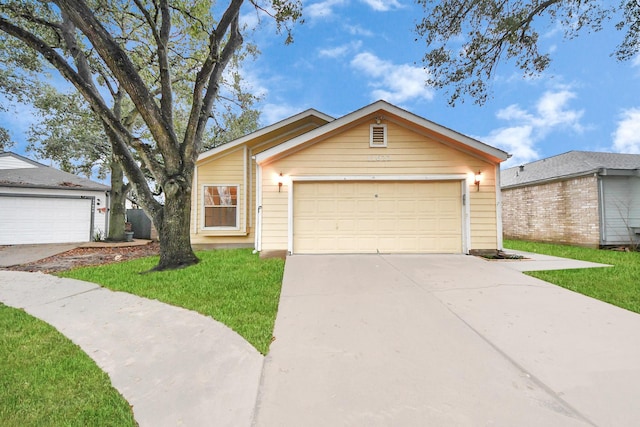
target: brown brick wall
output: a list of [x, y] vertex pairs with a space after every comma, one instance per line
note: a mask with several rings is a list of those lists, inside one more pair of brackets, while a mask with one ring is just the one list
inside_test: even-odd
[[598, 247], [600, 243], [597, 177], [589, 176], [544, 184], [502, 190], [503, 233], [505, 238], [571, 244], [585, 246]]

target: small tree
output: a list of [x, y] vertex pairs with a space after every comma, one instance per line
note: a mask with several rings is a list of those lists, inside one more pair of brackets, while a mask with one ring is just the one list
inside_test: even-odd
[[540, 37], [537, 24], [544, 19], [560, 26], [564, 31], [566, 39], [576, 37], [583, 31], [599, 31], [621, 10], [623, 18], [614, 26], [619, 30], [626, 31], [625, 38], [615, 51], [615, 56], [620, 60], [627, 60], [635, 56], [640, 50], [640, 3], [636, 0], [622, 0], [618, 3], [587, 0], [531, 0], [527, 1], [511, 0], [500, 1], [488, 0], [416, 0], [425, 10], [424, 18], [416, 27], [417, 34], [425, 39], [427, 50], [423, 61], [430, 74], [426, 82], [437, 88], [454, 87], [449, 101], [453, 105], [462, 95], [469, 95], [480, 105], [487, 100], [487, 84], [493, 76], [499, 62], [513, 60], [526, 76], [536, 75], [547, 69], [551, 60], [550, 54], [539, 52], [538, 44]]
[[[113, 159], [121, 165], [140, 203], [152, 219], [160, 237], [160, 259], [157, 270], [188, 266], [198, 261], [190, 245], [190, 203], [194, 168], [215, 103], [219, 99], [224, 73], [243, 43], [239, 21], [240, 10], [245, 1], [230, 0], [224, 10], [210, 1], [189, 2], [162, 0], [83, 1], [57, 0], [46, 2], [9, 0], [0, 4], [0, 31], [7, 37], [20, 42], [23, 50], [40, 54], [80, 93], [100, 120], [112, 145]], [[288, 23], [295, 23], [300, 17], [301, 2], [276, 0], [265, 1], [251, 0], [246, 4], [274, 18], [279, 29], [286, 28], [290, 42]], [[140, 119], [141, 128], [131, 127], [118, 100], [131, 103]], [[147, 172], [163, 192], [164, 205], [156, 199], [147, 179]], [[185, 93], [189, 94], [188, 102], [180, 102], [179, 97]], [[105, 96], [113, 100], [114, 107], [110, 108]]]

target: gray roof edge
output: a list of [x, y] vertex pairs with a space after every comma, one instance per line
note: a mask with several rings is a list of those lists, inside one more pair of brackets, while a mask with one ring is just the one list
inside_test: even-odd
[[111, 187], [107, 185], [98, 183], [94, 183], [95, 185], [62, 186], [48, 185], [44, 185], [24, 183], [20, 183], [4, 182], [0, 181], [0, 188], [4, 187], [17, 188], [47, 189], [57, 190], [76, 191], [111, 191]]
[[[519, 168], [524, 168], [525, 172], [533, 170], [533, 178], [527, 179], [523, 175], [516, 183], [506, 184], [501, 188], [510, 188], [530, 185], [584, 175], [595, 172], [607, 174], [599, 171], [618, 171], [617, 175], [624, 174], [637, 174], [636, 170], [640, 169], [640, 155], [634, 154], [572, 150], [567, 152], [501, 170], [502, 182], [506, 183], [515, 181], [510, 173], [517, 173]], [[540, 167], [547, 164], [549, 168], [556, 168], [555, 175], [540, 172]], [[559, 174], [563, 171], [558, 169], [566, 169], [565, 173]], [[628, 163], [630, 158], [632, 162]]]

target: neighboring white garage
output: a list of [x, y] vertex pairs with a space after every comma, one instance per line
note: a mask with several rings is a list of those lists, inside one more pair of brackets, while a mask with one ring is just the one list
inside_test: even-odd
[[293, 252], [301, 254], [310, 253], [462, 253], [463, 247], [462, 181], [415, 181], [375, 182], [371, 181], [341, 182], [303, 182], [293, 183]]
[[13, 153], [0, 153], [0, 245], [55, 243], [84, 242], [89, 241], [98, 233], [104, 234], [107, 227], [108, 186], [42, 165]]

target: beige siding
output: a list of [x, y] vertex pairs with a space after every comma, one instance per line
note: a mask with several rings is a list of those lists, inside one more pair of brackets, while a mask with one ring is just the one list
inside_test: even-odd
[[[245, 200], [249, 200], [247, 189], [249, 181], [245, 165], [247, 164], [246, 151], [242, 146], [230, 152], [198, 165], [197, 170], [197, 180], [193, 189], [192, 206], [192, 231], [191, 240], [193, 244], [216, 244], [249, 243], [253, 242], [252, 229], [248, 223], [247, 211], [245, 207]], [[203, 205], [203, 189], [205, 185], [220, 184], [239, 185], [238, 193], [239, 225], [238, 230], [223, 230], [205, 229], [203, 225], [204, 210]]]
[[[288, 248], [288, 185], [284, 185], [279, 193], [275, 178], [280, 173], [286, 176], [333, 176], [374, 175], [378, 176], [466, 174], [469, 178], [468, 196], [470, 203], [470, 249], [496, 249], [498, 244], [497, 231], [495, 181], [495, 165], [450, 147], [392, 122], [388, 122], [388, 148], [369, 148], [369, 122], [367, 121], [344, 132], [300, 150], [288, 156], [263, 166], [263, 225], [262, 250], [280, 250]], [[473, 182], [473, 177], [478, 170], [483, 174], [479, 192]]]
[[[198, 162], [197, 167], [197, 179], [194, 183], [192, 202], [192, 213], [191, 240], [194, 245], [249, 245], [254, 243], [255, 238], [254, 231], [256, 219], [256, 165], [252, 156], [311, 130], [323, 125], [327, 122], [317, 117], [306, 117], [301, 120], [235, 147]], [[240, 184], [243, 198], [239, 202], [241, 231], [215, 231], [202, 229], [203, 201], [202, 186], [211, 183]]]

